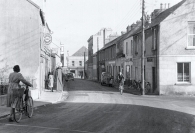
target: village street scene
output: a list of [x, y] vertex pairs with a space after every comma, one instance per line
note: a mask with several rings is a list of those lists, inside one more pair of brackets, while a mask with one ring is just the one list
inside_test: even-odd
[[195, 14], [195, 0], [175, 0], [171, 1], [161, 0], [123, 0], [119, 1], [107, 0], [66, 0], [62, 1], [58, 0], [0, 0], [0, 132], [3, 133], [195, 133]]

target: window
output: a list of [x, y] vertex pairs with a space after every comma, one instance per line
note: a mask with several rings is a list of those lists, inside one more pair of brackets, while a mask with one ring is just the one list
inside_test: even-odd
[[135, 53], [136, 54], [138, 54], [138, 47], [139, 37], [137, 35], [135, 45], [136, 45], [135, 48], [136, 46]]
[[72, 62], [72, 66], [74, 66], [75, 65], [73, 60]]
[[64, 46], [61, 46], [60, 49], [61, 52], [64, 52]]
[[155, 50], [156, 49], [157, 39], [156, 33], [156, 29], [154, 29], [153, 32], [153, 44], [152, 49]]
[[133, 53], [133, 40], [131, 40], [131, 53]]
[[195, 47], [195, 22], [189, 22], [188, 25], [188, 47]]
[[128, 42], [126, 42], [126, 55], [128, 55]]
[[79, 65], [82, 66], [82, 61], [79, 61]]
[[190, 82], [190, 63], [177, 63], [177, 81], [180, 82]]

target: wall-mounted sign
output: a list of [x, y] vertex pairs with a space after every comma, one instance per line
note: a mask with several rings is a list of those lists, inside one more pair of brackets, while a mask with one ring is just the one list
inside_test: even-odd
[[115, 64], [115, 61], [109, 61], [111, 62], [107, 62], [110, 64]]
[[45, 44], [48, 45], [52, 42], [52, 36], [49, 34], [45, 34], [44, 39]]
[[153, 62], [153, 58], [149, 57], [148, 59], [147, 57], [147, 62]]

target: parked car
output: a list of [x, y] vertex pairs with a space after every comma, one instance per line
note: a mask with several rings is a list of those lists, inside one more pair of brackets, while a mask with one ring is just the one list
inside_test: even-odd
[[74, 81], [74, 78], [73, 73], [67, 73], [66, 75], [65, 73], [66, 81], [70, 81], [70, 80]]
[[101, 77], [101, 85], [106, 85], [113, 86], [113, 80], [114, 80], [112, 75], [106, 72], [102, 72]]

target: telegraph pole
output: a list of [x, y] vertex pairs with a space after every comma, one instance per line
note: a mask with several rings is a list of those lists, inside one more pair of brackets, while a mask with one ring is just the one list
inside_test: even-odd
[[85, 80], [85, 51], [84, 53], [84, 71], [83, 76]]
[[144, 27], [145, 21], [144, 23], [145, 9], [145, 0], [142, 0], [142, 50], [141, 65], [141, 79], [143, 92], [142, 92], [144, 96], [145, 94], [145, 90], [144, 75], [144, 58], [145, 44], [145, 30], [144, 32], [145, 28], [145, 25]]

